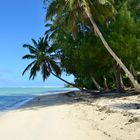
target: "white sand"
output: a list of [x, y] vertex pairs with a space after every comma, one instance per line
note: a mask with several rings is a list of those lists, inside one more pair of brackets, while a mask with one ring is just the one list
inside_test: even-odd
[[71, 101], [67, 96], [63, 95], [55, 95], [53, 96], [46, 96], [42, 97], [39, 101], [36, 99], [31, 102], [23, 108], [15, 111], [12, 111], [0, 117], [0, 140], [140, 140], [140, 109], [125, 109], [127, 110], [116, 108], [111, 108], [116, 104], [118, 105], [119, 103], [123, 104], [124, 101], [127, 102], [131, 99], [133, 103], [139, 100], [137, 97], [126, 97], [125, 100], [123, 98], [119, 99], [106, 99], [90, 100], [90, 102], [78, 102], [76, 103]]

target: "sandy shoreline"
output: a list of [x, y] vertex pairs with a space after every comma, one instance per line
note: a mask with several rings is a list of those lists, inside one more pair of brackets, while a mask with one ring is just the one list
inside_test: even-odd
[[11, 111], [0, 117], [0, 139], [5, 140], [47, 140], [45, 139], [52, 140], [140, 140], [140, 96], [132, 96], [117, 98], [91, 98], [83, 96], [70, 97], [64, 94], [57, 94], [55, 95], [41, 96], [36, 98], [29, 102], [21, 108], [16, 110]]

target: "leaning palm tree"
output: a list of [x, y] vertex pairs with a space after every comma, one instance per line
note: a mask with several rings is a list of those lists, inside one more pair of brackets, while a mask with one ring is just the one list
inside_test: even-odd
[[54, 50], [52, 46], [51, 48], [44, 37], [43, 37], [39, 39], [37, 43], [34, 39], [32, 39], [33, 45], [33, 46], [29, 44], [24, 44], [23, 47], [28, 49], [29, 50], [29, 54], [25, 54], [27, 55], [23, 56], [23, 59], [29, 59], [33, 60], [25, 69], [22, 74], [22, 75], [26, 74], [24, 73], [30, 69], [30, 74], [29, 79], [33, 79], [37, 76], [37, 72], [41, 71], [42, 77], [44, 82], [50, 75], [51, 74], [58, 78], [64, 82], [75, 87], [76, 87], [76, 85], [69, 82], [60, 77], [61, 73], [61, 70], [59, 66], [55, 60], [57, 58], [52, 54]]
[[[58, 26], [62, 25], [59, 23], [64, 20], [65, 23], [67, 19], [68, 20], [67, 24], [70, 28], [74, 37], [75, 37], [76, 32], [77, 20], [81, 19], [82, 23], [88, 20], [90, 21], [90, 23], [92, 26], [96, 35], [100, 38], [104, 46], [109, 53], [121, 68], [127, 75], [133, 85], [135, 89], [135, 90], [140, 91], [140, 86], [137, 81], [127, 68], [123, 63], [119, 57], [115, 54], [106, 41], [99, 29], [94, 19], [92, 18], [98, 18], [103, 17], [104, 19], [106, 15], [103, 15], [106, 13], [111, 16], [113, 15], [110, 13], [116, 13], [113, 11], [115, 11], [109, 0], [53, 0], [47, 9], [48, 10], [47, 12], [46, 19], [48, 20], [53, 18], [54, 16], [57, 21], [55, 22], [58, 23]], [[109, 11], [106, 12], [107, 8]], [[47, 1], [49, 0], [44, 0]], [[56, 29], [55, 27], [54, 29]]]

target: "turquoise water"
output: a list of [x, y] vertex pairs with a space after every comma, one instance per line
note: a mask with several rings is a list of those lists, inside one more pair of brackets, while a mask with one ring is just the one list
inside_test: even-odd
[[17, 108], [19, 107], [28, 101], [39, 95], [54, 94], [59, 92], [63, 92], [73, 90], [77, 90], [73, 88], [45, 88], [35, 87], [37, 88], [33, 87], [35, 88], [0, 88], [0, 111], [3, 111]]

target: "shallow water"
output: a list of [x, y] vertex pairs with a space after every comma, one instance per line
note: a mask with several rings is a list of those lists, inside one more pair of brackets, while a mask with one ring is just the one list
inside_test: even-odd
[[0, 111], [4, 111], [17, 108], [24, 104], [28, 101], [32, 99], [36, 96], [40, 95], [53, 94], [57, 93], [62, 92], [73, 90], [77, 90], [74, 88], [54, 88], [56, 87], [49, 88], [45, 87], [41, 88], [42, 87], [26, 88], [27, 87], [23, 88], [15, 87], [13, 88], [0, 88]]

